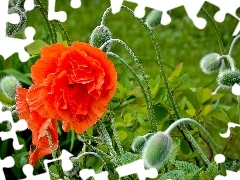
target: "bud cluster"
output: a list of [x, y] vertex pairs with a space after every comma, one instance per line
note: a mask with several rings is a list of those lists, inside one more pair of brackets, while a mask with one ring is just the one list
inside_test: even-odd
[[236, 82], [236, 84], [240, 84], [240, 72], [236, 69], [234, 60], [233, 59], [233, 58], [228, 55], [224, 55], [220, 56], [219, 54], [215, 53], [211, 53], [206, 55], [201, 59], [200, 64], [200, 66], [202, 70], [205, 74], [209, 74], [214, 72], [219, 71], [218, 77], [217, 78], [217, 82], [220, 88], [225, 88], [230, 89]]
[[153, 167], [157, 169], [161, 168], [163, 166], [167, 159], [171, 151], [173, 143], [172, 138], [167, 134], [169, 133], [162, 132], [159, 132], [155, 133], [151, 133], [147, 134], [144, 136], [138, 136], [134, 139], [131, 148], [132, 146], [133, 151], [138, 152], [142, 152], [142, 157], [144, 161], [146, 167], [149, 168]]

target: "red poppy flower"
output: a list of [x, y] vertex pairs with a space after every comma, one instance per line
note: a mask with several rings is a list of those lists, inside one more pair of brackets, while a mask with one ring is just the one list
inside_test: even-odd
[[[35, 165], [36, 161], [41, 158], [49, 154], [51, 154], [51, 151], [49, 143], [46, 134], [47, 129], [49, 131], [52, 138], [53, 143], [55, 150], [58, 146], [58, 142], [57, 125], [57, 121], [49, 118], [45, 118], [41, 117], [38, 113], [30, 108], [27, 102], [26, 97], [28, 90], [20, 87], [16, 89], [17, 94], [16, 99], [17, 104], [16, 108], [19, 114], [19, 117], [26, 120], [28, 124], [28, 128], [32, 131], [32, 143], [31, 148], [29, 154], [29, 163], [33, 165]], [[32, 148], [34, 145], [36, 149], [32, 150]]]
[[30, 109], [38, 113], [40, 117], [62, 120], [64, 131], [68, 131], [72, 127], [76, 133], [81, 133], [83, 132], [96, 123], [106, 110], [109, 102], [115, 93], [117, 85], [117, 74], [112, 62], [108, 60], [106, 55], [103, 51], [88, 44], [80, 42], [76, 42], [69, 46], [65, 46], [61, 44], [54, 44], [43, 48], [41, 52], [41, 58], [32, 66], [31, 70], [33, 83], [26, 93], [26, 98]]

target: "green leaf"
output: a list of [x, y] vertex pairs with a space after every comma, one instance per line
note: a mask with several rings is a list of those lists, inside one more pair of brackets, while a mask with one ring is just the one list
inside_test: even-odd
[[36, 40], [32, 43], [27, 46], [26, 49], [30, 55], [32, 55], [39, 54], [41, 50], [43, 47], [48, 45], [47, 43], [39, 39], [37, 40]]
[[196, 89], [197, 97], [198, 101], [201, 103], [203, 103], [212, 97], [211, 92], [211, 90], [207, 88], [204, 88], [204, 89], [201, 87]]
[[178, 77], [180, 74], [182, 70], [183, 63], [179, 63], [176, 67], [172, 74], [171, 75], [168, 79], [171, 83], [174, 77]]
[[155, 117], [158, 122], [165, 120], [170, 116], [165, 108], [161, 106], [157, 105], [155, 105], [154, 108], [155, 113]]
[[117, 133], [119, 138], [121, 142], [125, 140], [126, 138], [127, 140], [128, 134], [126, 131], [122, 130], [118, 130]]
[[189, 145], [186, 140], [182, 139], [181, 139], [180, 143], [180, 147], [181, 151], [185, 154], [189, 154], [191, 151]]
[[22, 73], [14, 69], [8, 68], [10, 69], [5, 69], [0, 72], [2, 72], [6, 73], [6, 74], [15, 76], [17, 79], [23, 83], [28, 84], [26, 85], [31, 85], [32, 83], [29, 78]]

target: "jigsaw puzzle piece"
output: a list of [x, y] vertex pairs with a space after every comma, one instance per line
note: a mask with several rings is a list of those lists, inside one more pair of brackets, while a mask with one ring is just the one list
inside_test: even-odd
[[33, 175], [33, 166], [29, 164], [25, 164], [27, 165], [24, 165], [22, 169], [24, 174], [25, 174], [26, 178], [24, 179], [19, 179], [22, 180], [50, 180], [50, 176], [48, 172], [42, 173], [43, 174]]
[[[51, 20], [59, 20], [61, 22], [65, 22], [67, 19], [67, 13], [64, 11], [60, 11], [56, 12], [55, 10], [56, 0], [48, 0], [48, 19]], [[71, 0], [70, 4], [72, 8], [79, 8], [81, 5], [81, 0]]]
[[205, 2], [205, 0], [200, 0], [194, 1], [184, 0], [184, 7], [187, 13], [188, 17], [192, 20], [194, 24], [197, 28], [201, 29], [205, 28], [205, 27], [207, 23], [207, 21], [203, 18], [197, 16], [197, 15], [201, 9], [203, 5]]
[[[1, 26], [0, 31], [0, 39], [6, 36], [6, 23], [9, 22], [13, 24], [15, 24], [19, 23], [20, 19], [20, 17], [17, 13], [9, 14], [8, 13], [8, 8], [9, 0], [1, 0], [0, 3], [0, 28]], [[3, 17], [5, 18], [2, 18]]]
[[4, 43], [0, 43], [0, 54], [6, 59], [12, 55], [13, 54], [17, 52], [19, 55], [19, 57], [22, 62], [26, 62], [30, 57], [28, 53], [26, 52], [24, 48], [28, 45], [32, 43], [34, 41], [33, 38], [35, 34], [35, 29], [31, 27], [27, 27], [25, 30], [25, 33], [26, 39], [20, 39], [9, 37], [2, 37], [1, 42], [3, 42]]
[[2, 140], [13, 139], [13, 148], [16, 150], [22, 149], [23, 145], [20, 145], [18, 140], [16, 132], [18, 131], [22, 131], [26, 130], [28, 126], [26, 121], [22, 119], [23, 120], [20, 120], [15, 123], [13, 120], [12, 115], [10, 111], [4, 111], [4, 113], [1, 109], [2, 109], [2, 103], [0, 103], [0, 119], [0, 123], [7, 121], [10, 123], [11, 123], [11, 127], [10, 131], [6, 132], [0, 132], [0, 137]]
[[35, 5], [34, 4], [34, 0], [26, 0], [24, 3], [24, 9], [27, 11], [29, 11], [33, 10]]
[[120, 167], [116, 168], [117, 173], [118, 171], [119, 177], [119, 178], [122, 177], [134, 174], [138, 174], [137, 175], [139, 179], [140, 180], [146, 180], [146, 178], [156, 178], [158, 176], [158, 172], [155, 168], [151, 168], [146, 170], [144, 167], [144, 163], [143, 159], [141, 159], [136, 161], [135, 161], [131, 163], [124, 165]]
[[61, 155], [56, 159], [48, 160], [44, 160], [44, 165], [46, 169], [48, 169], [48, 165], [49, 163], [61, 160], [61, 164], [63, 169], [63, 171], [70, 171], [73, 167], [73, 165], [70, 159], [71, 156], [72, 158], [73, 154], [72, 154], [66, 150], [63, 149]]
[[206, 0], [210, 3], [220, 8], [220, 10], [215, 14], [214, 19], [219, 22], [223, 22], [225, 18], [226, 14], [229, 14], [233, 16], [238, 19], [240, 18], [236, 15], [237, 8], [238, 9], [240, 6], [240, 1], [238, 0], [225, 1], [215, 0]]
[[91, 177], [95, 178], [93, 179], [96, 180], [108, 180], [108, 172], [106, 171], [101, 172], [97, 174], [96, 174], [94, 170], [90, 169], [84, 169], [79, 172], [79, 176], [84, 180], [86, 180]]
[[0, 158], [0, 179], [2, 180], [6, 180], [6, 177], [5, 179], [3, 168], [9, 168], [13, 167], [15, 163], [13, 157], [10, 156], [6, 157], [6, 158], [2, 160]]

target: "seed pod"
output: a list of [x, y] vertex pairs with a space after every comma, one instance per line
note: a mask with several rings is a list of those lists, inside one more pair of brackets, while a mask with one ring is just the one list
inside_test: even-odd
[[15, 99], [16, 92], [15, 92], [17, 87], [21, 86], [21, 85], [17, 79], [13, 76], [9, 75], [10, 76], [6, 76], [1, 79], [0, 83], [0, 87], [3, 93], [9, 98], [13, 100]]
[[220, 72], [217, 79], [218, 85], [224, 88], [227, 88], [228, 89], [232, 87], [235, 83], [239, 84], [240, 82], [240, 72], [238, 71], [225, 70], [225, 71]]
[[219, 54], [215, 53], [211, 53], [206, 55], [200, 60], [200, 66], [202, 70], [205, 74], [209, 74], [214, 72], [218, 70], [219, 70], [220, 67], [222, 63], [222, 60], [219, 60], [220, 56]]
[[67, 176], [73, 176], [78, 174], [80, 170], [80, 164], [79, 159], [75, 157], [71, 157], [70, 159], [73, 165], [73, 168], [72, 169], [68, 171], [64, 171], [64, 174]]
[[154, 135], [148, 140], [146, 145], [144, 146], [143, 153], [143, 159], [146, 167], [149, 168], [153, 167], [157, 169], [159, 169], [163, 166], [166, 161], [169, 154], [170, 154], [171, 150], [173, 144], [172, 139], [169, 135], [163, 132], [158, 132], [158, 133]]
[[146, 21], [146, 24], [149, 28], [153, 28], [159, 25], [160, 25], [162, 16], [162, 12], [158, 10], [155, 10], [155, 9], [151, 11], [147, 17], [145, 23]]
[[14, 37], [22, 28], [25, 24], [26, 24], [27, 20], [26, 12], [22, 12], [20, 8], [16, 7], [13, 7], [9, 9], [8, 13], [10, 14], [17, 13], [20, 17], [20, 22], [17, 24], [15, 24], [7, 23], [6, 34], [8, 37]]
[[[94, 46], [99, 48], [100, 47], [106, 42], [112, 38], [111, 32], [109, 30], [106, 26], [102, 25], [98, 26], [93, 30], [93, 31], [90, 37], [89, 43]], [[105, 46], [102, 50], [105, 52], [110, 51], [111, 46], [110, 42], [109, 44]]]
[[133, 141], [131, 147], [134, 152], [141, 152], [143, 148], [145, 143], [146, 143], [147, 139], [143, 136], [137, 136]]

